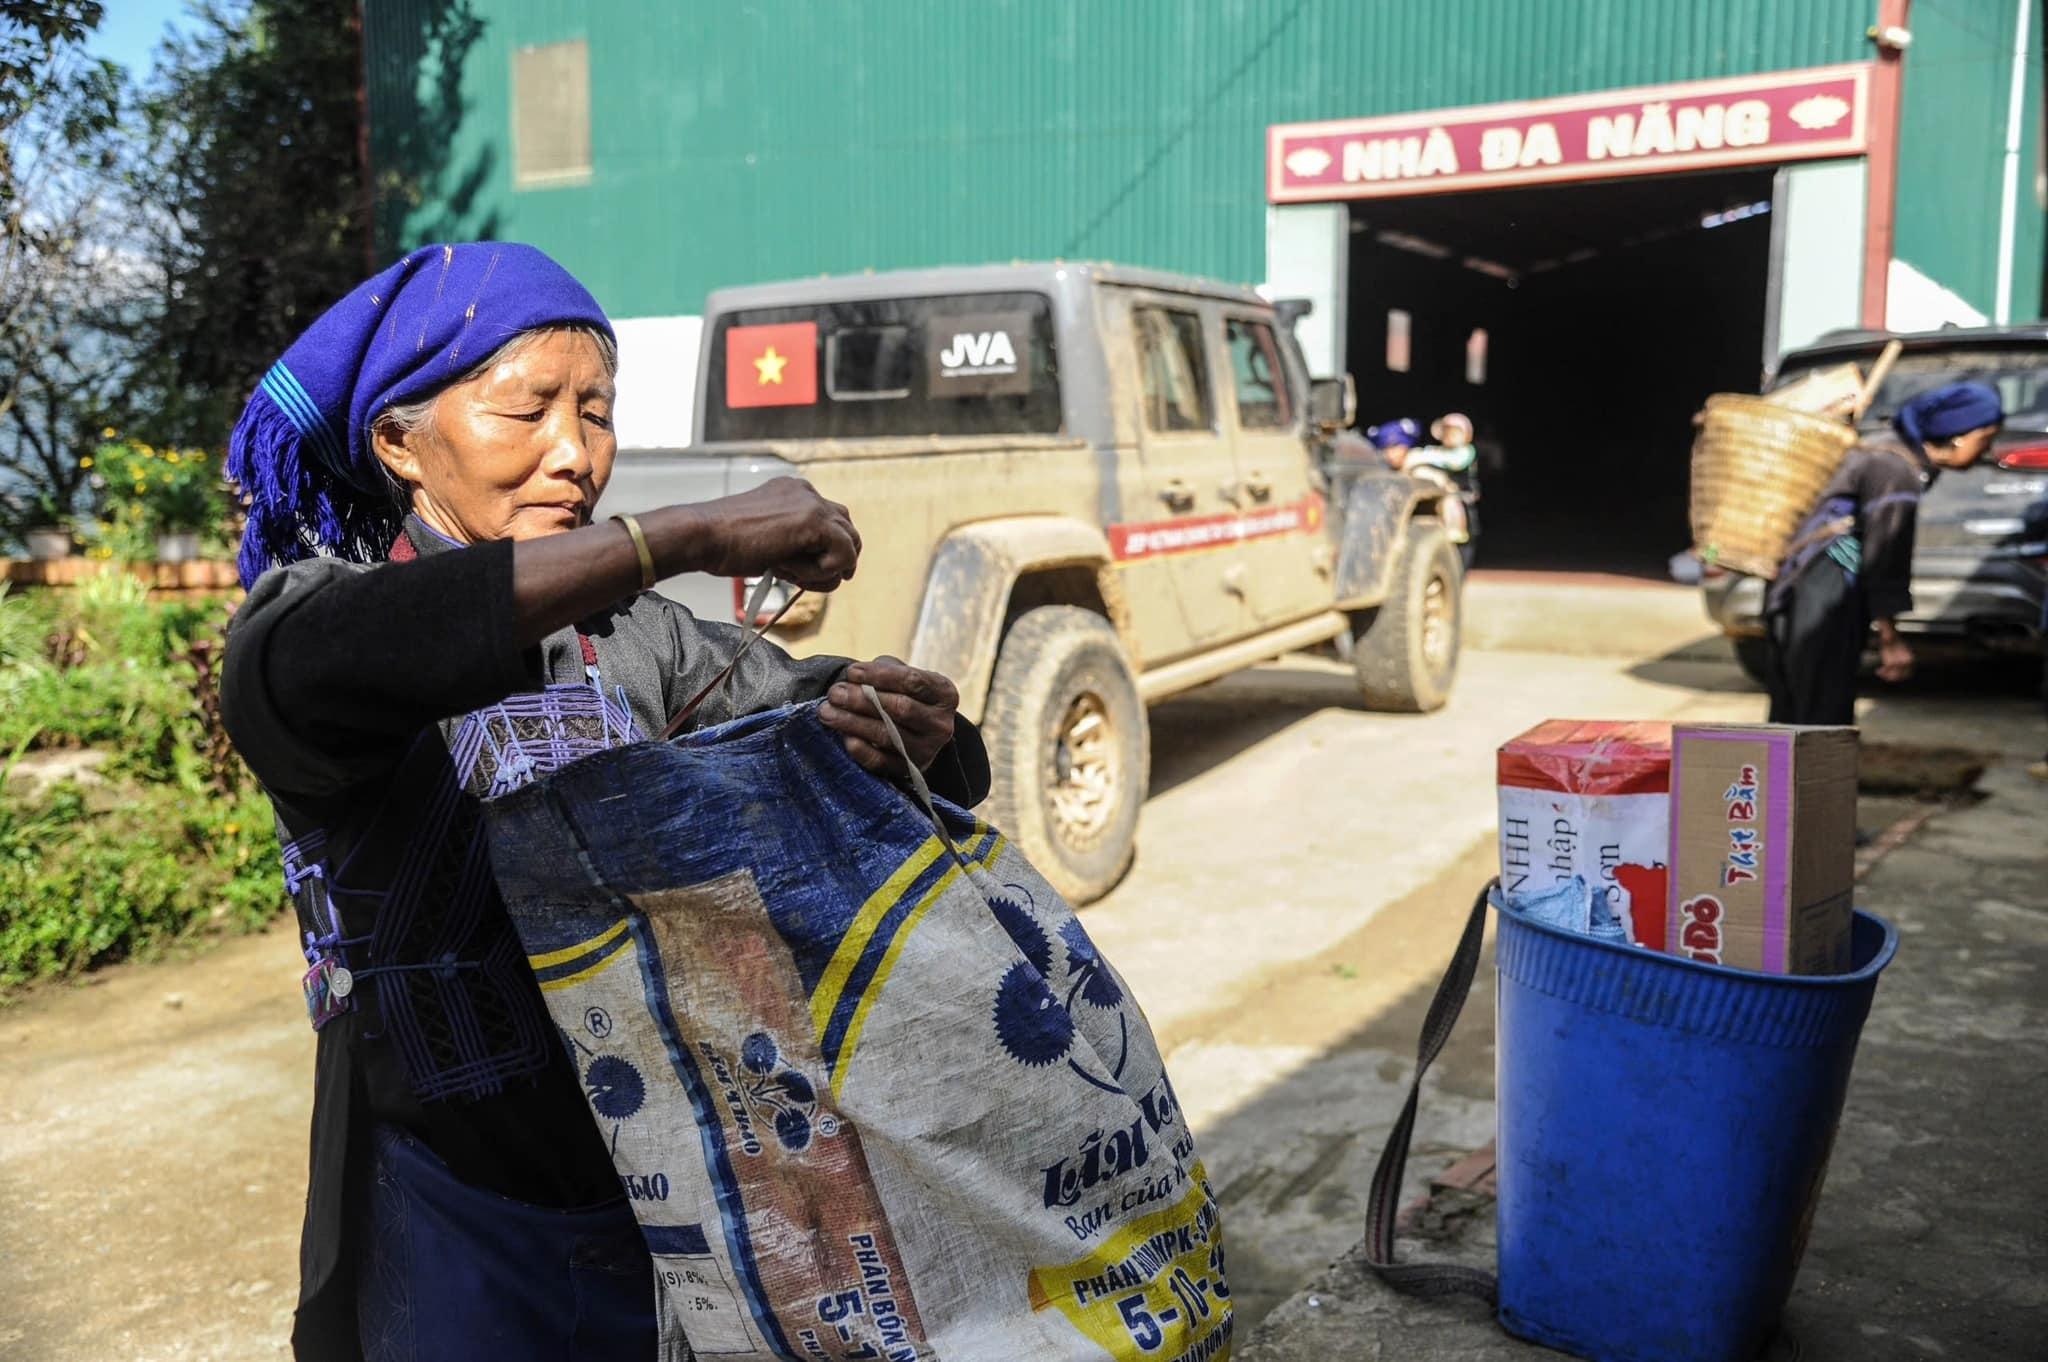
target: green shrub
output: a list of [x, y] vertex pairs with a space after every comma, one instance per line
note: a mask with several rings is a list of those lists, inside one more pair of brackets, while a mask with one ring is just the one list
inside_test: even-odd
[[101, 500], [114, 522], [137, 521], [150, 536], [160, 532], [217, 530], [227, 518], [233, 499], [222, 474], [220, 457], [199, 449], [158, 449], [140, 441], [111, 438], [101, 444], [95, 456], [83, 465], [94, 469], [101, 487]]
[[[224, 617], [219, 601], [153, 604], [141, 582], [124, 574], [107, 574], [74, 591], [0, 597], [0, 999], [23, 981], [68, 973], [152, 950], [186, 932], [251, 930], [270, 921], [284, 904], [279, 855], [267, 800], [207, 724], [193, 644], [219, 637]], [[93, 747], [105, 750], [104, 783], [86, 788], [64, 781], [33, 797], [6, 783], [5, 770], [31, 748]], [[215, 673], [211, 657], [201, 656], [209, 685]]]
[[46, 662], [46, 643], [54, 621], [45, 592], [40, 600], [34, 595], [11, 592], [11, 583], [0, 582], [0, 674], [5, 674], [16, 668], [38, 668]]
[[103, 747], [109, 752], [109, 772], [191, 788], [201, 769], [192, 757], [200, 740], [200, 727], [188, 686], [172, 666], [148, 668], [117, 662], [43, 671], [27, 678], [15, 691], [12, 703], [0, 715], [0, 747], [58, 748]]
[[145, 779], [186, 782], [195, 768], [180, 759], [179, 749], [199, 749], [204, 737], [193, 687], [194, 671], [185, 654], [196, 639], [219, 636], [225, 619], [218, 599], [152, 603], [142, 582], [125, 574], [107, 573], [73, 590], [15, 597], [0, 592], [0, 753], [16, 748], [107, 746], [117, 768]]
[[127, 783], [89, 789], [63, 781], [32, 800], [0, 792], [0, 997], [27, 980], [62, 975], [135, 955], [147, 955], [174, 938], [197, 931], [250, 931], [270, 922], [284, 902], [281, 860], [266, 799], [251, 784], [231, 797], [197, 799], [175, 786]]

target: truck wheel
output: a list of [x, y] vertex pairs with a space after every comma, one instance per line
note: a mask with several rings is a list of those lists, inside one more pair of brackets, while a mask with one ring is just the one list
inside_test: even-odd
[[1731, 640], [1735, 657], [1741, 670], [1750, 681], [1761, 686], [1768, 686], [1771, 645], [1767, 636], [1733, 636]]
[[1146, 712], [1116, 630], [1102, 617], [1072, 606], [1044, 606], [1025, 613], [1010, 628], [1000, 649], [984, 718], [993, 774], [990, 804], [993, 819], [1055, 888], [1074, 906], [1097, 899], [1117, 882], [1131, 862], [1139, 810], [1149, 785], [1149, 737]]
[[1447, 700], [1460, 652], [1462, 571], [1458, 555], [1441, 524], [1431, 518], [1411, 522], [1407, 550], [1395, 571], [1389, 594], [1378, 609], [1352, 616], [1352, 662], [1359, 687], [1369, 707], [1381, 711], [1419, 713], [1438, 710]]

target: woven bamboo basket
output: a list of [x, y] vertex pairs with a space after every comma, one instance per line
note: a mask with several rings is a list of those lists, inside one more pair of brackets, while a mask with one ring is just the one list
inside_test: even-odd
[[1705, 563], [1765, 578], [1774, 577], [1788, 544], [1856, 438], [1853, 428], [1841, 422], [1794, 411], [1745, 394], [1718, 394], [1707, 399], [1703, 421], [1692, 451], [1690, 516], [1696, 549]]

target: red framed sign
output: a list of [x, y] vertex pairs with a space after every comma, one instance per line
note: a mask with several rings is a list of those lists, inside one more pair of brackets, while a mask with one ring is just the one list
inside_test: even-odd
[[1268, 198], [1275, 204], [1420, 194], [1855, 155], [1867, 152], [1870, 64], [1860, 64], [1367, 119], [1270, 126], [1268, 130]]

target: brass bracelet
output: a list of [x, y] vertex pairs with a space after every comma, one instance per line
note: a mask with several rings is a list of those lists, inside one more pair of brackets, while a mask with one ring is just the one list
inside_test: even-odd
[[658, 580], [650, 547], [643, 531], [636, 518], [629, 514], [615, 514], [609, 518], [623, 525], [631, 538], [641, 570], [641, 590], [650, 590], [654, 588]]

